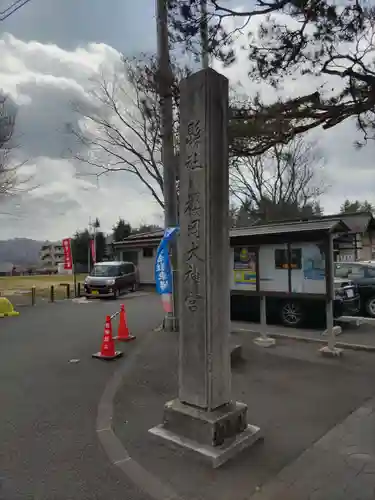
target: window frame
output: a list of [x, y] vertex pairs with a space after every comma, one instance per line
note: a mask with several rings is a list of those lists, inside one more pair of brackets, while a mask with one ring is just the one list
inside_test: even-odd
[[[145, 258], [153, 258], [154, 256], [154, 248], [152, 247], [143, 247], [142, 252], [142, 257]], [[150, 255], [146, 255], [147, 253], [147, 251], [151, 251], [151, 253]]]

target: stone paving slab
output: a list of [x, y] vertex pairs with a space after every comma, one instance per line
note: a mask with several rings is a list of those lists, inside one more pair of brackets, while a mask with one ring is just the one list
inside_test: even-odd
[[270, 482], [263, 487], [261, 491], [252, 496], [250, 500], [375, 500], [375, 399], [371, 399], [342, 422], [331, 430], [295, 461], [286, 467]]

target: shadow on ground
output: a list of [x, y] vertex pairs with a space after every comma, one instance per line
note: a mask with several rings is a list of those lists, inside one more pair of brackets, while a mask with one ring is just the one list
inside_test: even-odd
[[189, 452], [163, 444], [147, 432], [149, 428], [162, 422], [163, 406], [165, 402], [175, 397], [177, 392], [177, 340], [175, 335], [162, 332], [138, 354], [137, 369], [123, 384], [116, 396], [114, 419], [115, 431], [132, 458], [172, 487], [184, 499], [227, 500], [242, 500], [250, 498], [258, 486], [267, 482], [286, 465], [295, 459], [330, 429], [343, 420], [375, 392], [373, 383], [375, 370], [374, 355], [370, 354], [348, 351], [342, 360], [329, 360], [320, 358], [315, 345], [284, 340], [279, 341], [276, 348], [264, 350], [253, 345], [251, 336], [241, 335], [245, 361], [233, 369], [233, 395], [236, 399], [247, 403], [249, 408], [249, 422], [260, 426], [265, 436], [264, 442], [259, 443], [219, 469], [214, 470]]

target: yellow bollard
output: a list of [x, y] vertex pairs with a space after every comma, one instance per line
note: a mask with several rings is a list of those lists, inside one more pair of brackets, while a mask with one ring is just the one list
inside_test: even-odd
[[14, 307], [8, 299], [4, 297], [0, 297], [0, 318], [11, 316], [18, 316], [19, 312], [14, 311]]

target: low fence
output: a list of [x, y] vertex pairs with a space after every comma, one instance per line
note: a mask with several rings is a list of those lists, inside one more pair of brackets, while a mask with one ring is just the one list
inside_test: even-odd
[[25, 306], [29, 305], [34, 306], [39, 303], [48, 302], [52, 303], [56, 301], [82, 297], [83, 284], [77, 282], [75, 290], [73, 284], [69, 283], [61, 283], [57, 285], [55, 284], [41, 288], [42, 287], [33, 286], [29, 289], [15, 290], [10, 290], [4, 292], [0, 291], [0, 296], [4, 296], [10, 300], [14, 306]]

